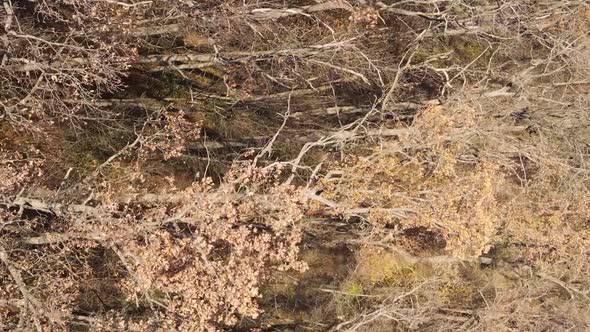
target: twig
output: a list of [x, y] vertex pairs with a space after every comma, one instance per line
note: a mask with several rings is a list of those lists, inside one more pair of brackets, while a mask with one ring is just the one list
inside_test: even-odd
[[405, 65], [403, 67], [401, 63], [405, 60], [407, 53], [404, 56], [398, 65], [398, 69], [391, 85], [384, 97], [381, 106], [381, 115], [386, 111], [393, 94], [404, 71], [406, 69], [410, 66], [413, 57], [415, 52], [410, 54]]
[[27, 287], [22, 278], [19, 271], [14, 267], [14, 265], [9, 258], [7, 253], [4, 247], [0, 243], [0, 260], [7, 268], [11, 276], [25, 300], [31, 304], [35, 310], [34, 310], [36, 325], [38, 331], [43, 331], [38, 321], [37, 314], [39, 312], [43, 313], [47, 318], [54, 322], [61, 324], [65, 323], [64, 322], [60, 315], [48, 309], [28, 291]]
[[10, 29], [12, 25], [14, 17], [14, 12], [12, 8], [12, 5], [10, 0], [6, 1], [5, 0], [3, 5], [6, 13], [6, 17], [4, 26], [4, 30], [8, 32]]
[[328, 1], [313, 5], [307, 6], [280, 9], [272, 8], [258, 8], [251, 11], [250, 12], [251, 17], [258, 20], [269, 20], [281, 18], [296, 15], [301, 15], [310, 17], [311, 12], [312, 13], [330, 10], [342, 9], [350, 11], [354, 8], [347, 1], [339, 0], [332, 1]]
[[[140, 132], [137, 136], [135, 140], [131, 143], [127, 144], [126, 146], [110, 157], [104, 162], [100, 165], [87, 177], [83, 180], [83, 183], [87, 183], [98, 176], [103, 168], [107, 166], [117, 158], [131, 149], [141, 142], [143, 136]], [[144, 123], [144, 127], [145, 129], [145, 125]]]
[[128, 8], [130, 8], [138, 6], [152, 4], [152, 1], [142, 1], [135, 3], [128, 3], [120, 1], [110, 0], [103, 0], [108, 3], [117, 5], [122, 6]]
[[272, 147], [274, 143], [285, 126], [289, 118], [291, 109], [291, 94], [288, 95], [287, 105], [287, 109], [284, 115], [282, 115], [283, 117], [283, 121], [281, 126], [280, 127], [273, 136], [259, 153], [256, 157], [254, 161], [254, 164], [256, 164], [257, 160], [267, 154], [270, 156], [272, 152]]
[[319, 291], [335, 294], [344, 295], [354, 297], [368, 297], [370, 298], [381, 297], [381, 295], [358, 294], [350, 293], [351, 292], [346, 292], [335, 290], [323, 288], [318, 288]]
[[552, 276], [545, 274], [541, 272], [537, 272], [536, 275], [542, 278], [552, 282], [560, 286], [567, 291], [572, 299], [575, 298], [574, 293], [579, 295], [583, 297], [587, 300], [590, 300], [590, 297], [585, 293], [577, 289], [570, 286], [566, 283]]

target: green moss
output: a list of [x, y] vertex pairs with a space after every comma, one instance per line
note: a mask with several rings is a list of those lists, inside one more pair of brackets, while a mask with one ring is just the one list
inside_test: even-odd
[[301, 147], [297, 144], [293, 144], [293, 142], [283, 141], [277, 141], [273, 146], [273, 151], [277, 156], [294, 157], [299, 153]]
[[362, 295], [363, 293], [363, 288], [362, 284], [359, 283], [354, 281], [349, 281], [343, 285], [342, 290], [344, 294], [344, 295], [357, 296]]
[[421, 63], [427, 60], [432, 54], [427, 49], [419, 48], [414, 54], [413, 59], [413, 63]]
[[102, 130], [98, 127], [92, 127], [90, 126], [85, 128], [81, 134], [68, 127], [56, 128], [56, 133], [61, 136], [58, 144], [60, 148], [58, 152], [49, 150], [48, 153], [63, 159], [61, 163], [75, 168], [82, 174], [93, 170], [112, 155], [121, 149], [132, 140], [133, 135], [131, 131]]
[[216, 66], [208, 66], [206, 67], [200, 69], [200, 70], [210, 75], [218, 78], [219, 79], [223, 79], [223, 77], [225, 74], [223, 68]]
[[424, 62], [430, 58], [440, 54], [451, 53], [447, 58], [434, 60], [432, 63], [435, 67], [444, 67], [452, 65], [459, 65], [464, 66], [479, 58], [479, 59], [476, 63], [486, 64], [491, 53], [481, 55], [486, 50], [487, 46], [475, 40], [473, 40], [463, 36], [451, 36], [449, 37], [442, 37], [437, 44], [433, 39], [433, 42], [424, 44], [421, 48], [418, 49], [414, 55], [413, 60], [414, 63]]
[[[484, 45], [476, 41], [471, 40], [463, 38], [449, 38], [449, 44], [450, 48], [454, 51], [455, 57], [460, 61], [462, 61], [466, 64], [470, 63], [479, 57], [486, 49]], [[483, 55], [480, 59], [484, 59]]]
[[76, 168], [80, 168], [84, 170], [91, 170], [96, 168], [99, 164], [98, 160], [90, 153], [86, 152], [82, 152], [78, 153], [73, 155], [73, 156]]
[[166, 301], [167, 297], [167, 294], [159, 289], [152, 289], [150, 290], [149, 291], [149, 296], [151, 300], [158, 302], [161, 302], [159, 303]]
[[441, 284], [441, 286], [437, 289], [436, 294], [449, 308], [453, 308], [472, 307], [476, 299], [477, 290], [472, 283], [468, 282], [465, 280], [458, 279], [456, 280], [449, 280]]
[[435, 272], [432, 267], [426, 264], [416, 264], [408, 262], [395, 253], [383, 250], [367, 248], [359, 251], [357, 258], [358, 264], [354, 273], [350, 276], [349, 282], [360, 283], [366, 290], [374, 288], [389, 287], [413, 287], [425, 280], [433, 276]]
[[190, 100], [190, 91], [187, 87], [183, 85], [173, 81], [170, 85], [169, 88], [169, 93], [168, 97], [170, 98], [179, 99], [185, 99]]
[[274, 298], [279, 297], [284, 298], [288, 301], [294, 300], [297, 296], [297, 283], [291, 279], [286, 276], [283, 278], [279, 278], [279, 279], [265, 285], [261, 290], [261, 292], [265, 298]]

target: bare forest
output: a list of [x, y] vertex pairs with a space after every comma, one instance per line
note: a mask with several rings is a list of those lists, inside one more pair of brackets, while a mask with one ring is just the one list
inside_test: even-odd
[[1, 0], [0, 13], [0, 331], [371, 331], [590, 331], [590, 2], [581, 0]]

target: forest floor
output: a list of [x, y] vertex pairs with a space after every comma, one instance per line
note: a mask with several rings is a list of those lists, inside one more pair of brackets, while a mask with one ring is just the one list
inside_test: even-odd
[[406, 1], [215, 1], [139, 2], [99, 1], [91, 6], [82, 1], [6, 2], [0, 20], [5, 23], [0, 77], [0, 176], [5, 180], [0, 189], [0, 329], [51, 331], [177, 330], [182, 331], [588, 331], [590, 327], [590, 117], [590, 8], [585, 1], [452, 0]]

